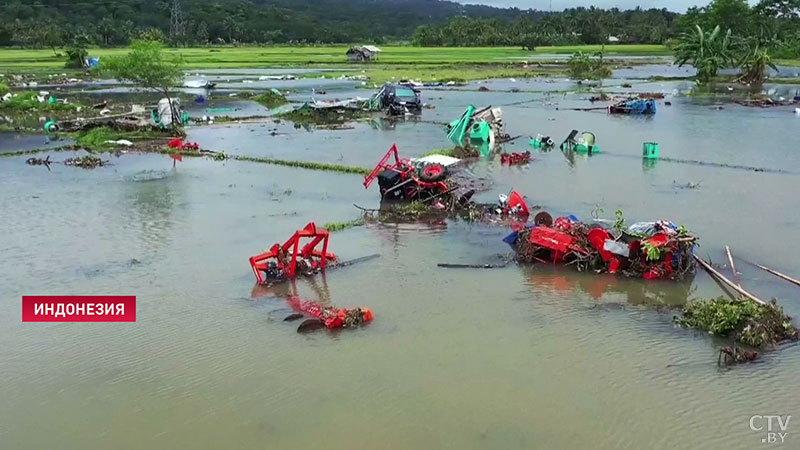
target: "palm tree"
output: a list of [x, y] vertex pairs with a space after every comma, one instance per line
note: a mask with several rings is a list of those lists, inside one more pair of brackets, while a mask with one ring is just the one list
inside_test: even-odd
[[738, 63], [741, 71], [741, 75], [738, 80], [739, 82], [759, 86], [766, 80], [766, 68], [769, 67], [777, 71], [777, 67], [772, 61], [771, 57], [767, 48], [761, 47], [758, 43], [754, 43], [745, 53]]
[[720, 33], [720, 27], [716, 26], [712, 32], [706, 32], [697, 24], [696, 30], [690, 33], [683, 33], [676, 48], [676, 61], [680, 67], [687, 63], [691, 63], [698, 71], [697, 75], [700, 82], [708, 82], [716, 75], [719, 69], [730, 67], [734, 61], [733, 54], [733, 45], [730, 28], [722, 37]]

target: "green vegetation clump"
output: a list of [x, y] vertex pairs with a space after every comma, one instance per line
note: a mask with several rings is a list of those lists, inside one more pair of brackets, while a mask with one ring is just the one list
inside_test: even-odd
[[468, 158], [476, 158], [480, 155], [477, 149], [473, 147], [464, 147], [458, 146], [458, 147], [442, 149], [436, 149], [428, 152], [422, 155], [422, 157], [433, 155], [441, 155], [448, 156], [461, 159]]
[[157, 128], [135, 131], [118, 131], [108, 127], [98, 127], [88, 130], [75, 133], [75, 142], [77, 146], [89, 151], [104, 151], [119, 148], [118, 144], [109, 143], [106, 141], [115, 141], [123, 139], [132, 141], [136, 140], [164, 138], [170, 136], [169, 130]]
[[341, 231], [347, 229], [364, 225], [367, 222], [362, 218], [358, 218], [360, 219], [356, 219], [344, 222], [330, 222], [323, 225], [323, 228], [330, 232], [334, 232]]
[[[37, 97], [39, 93], [32, 91], [26, 91], [18, 94], [6, 101], [0, 103], [0, 110], [15, 111], [19, 112], [30, 111], [47, 112], [70, 111], [74, 111], [81, 107], [81, 105], [70, 103], [52, 103], [47, 100], [40, 102]], [[2, 91], [2, 86], [0, 86], [0, 91]]]
[[719, 24], [711, 31], [704, 31], [700, 25], [696, 25], [694, 30], [681, 35], [680, 41], [675, 50], [676, 62], [679, 66], [689, 63], [697, 69], [698, 81], [707, 82], [716, 76], [718, 70], [731, 66], [734, 59], [734, 50], [730, 28], [722, 36]]
[[568, 73], [570, 77], [575, 80], [581, 80], [585, 79], [596, 80], [601, 80], [610, 77], [612, 73], [611, 69], [605, 64], [602, 52], [595, 53], [593, 56], [583, 52], [577, 52], [572, 55], [568, 63]]
[[268, 108], [274, 108], [288, 103], [287, 98], [277, 90], [271, 90], [256, 96], [252, 97], [252, 101], [253, 100]]
[[5, 83], [1, 81], [0, 82], [0, 96], [2, 96], [9, 92], [10, 92], [10, 90], [9, 86]]
[[438, 149], [432, 150], [422, 155], [422, 157], [424, 157], [434, 155], [441, 155], [453, 157], [455, 152], [455, 148], [446, 148], [444, 149]]
[[332, 164], [324, 163], [275, 159], [271, 158], [255, 157], [243, 155], [230, 156], [230, 158], [235, 160], [285, 166], [290, 167], [302, 168], [316, 170], [331, 171], [343, 173], [349, 173], [365, 175], [371, 173], [371, 169], [365, 168]]
[[798, 340], [798, 330], [791, 322], [791, 318], [784, 314], [783, 309], [774, 302], [762, 306], [750, 300], [738, 299], [733, 300], [722, 297], [712, 299], [693, 302], [686, 305], [683, 310], [683, 317], [674, 319], [679, 326], [701, 329], [712, 335], [731, 338], [736, 342], [756, 348], [761, 348], [777, 345], [785, 340]]
[[305, 106], [279, 114], [278, 117], [294, 122], [295, 124], [324, 125], [336, 125], [369, 117], [373, 114], [370, 111], [362, 109], [334, 108], [316, 109]]

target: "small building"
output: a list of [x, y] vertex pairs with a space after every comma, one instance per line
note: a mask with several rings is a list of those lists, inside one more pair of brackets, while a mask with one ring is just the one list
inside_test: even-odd
[[348, 62], [362, 62], [373, 61], [377, 59], [378, 55], [382, 50], [377, 47], [368, 45], [366, 46], [359, 46], [351, 47], [347, 52]]
[[608, 42], [611, 43], [619, 43], [620, 41], [620, 39], [618, 37], [614, 36], [609, 36], [608, 38]]

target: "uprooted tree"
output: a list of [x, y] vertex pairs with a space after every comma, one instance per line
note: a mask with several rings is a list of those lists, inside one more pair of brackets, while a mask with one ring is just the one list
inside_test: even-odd
[[[103, 61], [98, 70], [102, 73], [110, 76], [120, 81], [129, 81], [142, 88], [156, 91], [163, 94], [169, 102], [173, 118], [176, 117], [170, 92], [173, 87], [180, 84], [183, 79], [183, 73], [181, 69], [181, 61], [176, 58], [170, 58], [165, 55], [163, 46], [159, 41], [145, 40], [136, 40], [131, 43], [129, 52], [124, 56], [108, 58]], [[172, 127], [176, 126], [172, 120]]]

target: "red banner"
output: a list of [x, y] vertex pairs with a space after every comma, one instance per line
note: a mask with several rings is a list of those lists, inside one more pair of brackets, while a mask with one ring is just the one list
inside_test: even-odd
[[136, 322], [136, 296], [22, 296], [22, 322]]

